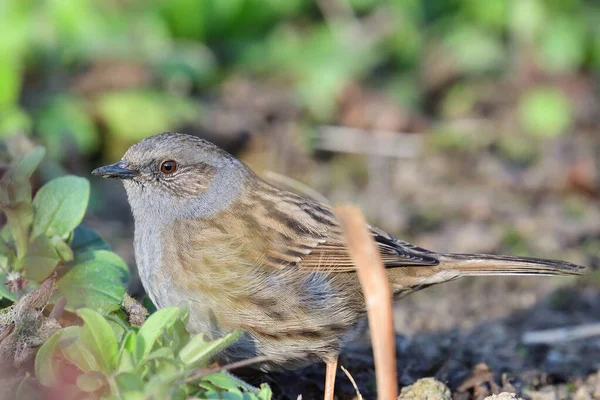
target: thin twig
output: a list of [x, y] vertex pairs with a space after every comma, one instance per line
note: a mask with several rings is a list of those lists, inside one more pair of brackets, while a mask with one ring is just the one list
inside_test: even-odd
[[395, 334], [393, 326], [392, 307], [392, 293], [388, 277], [372, 237], [367, 230], [367, 224], [360, 210], [354, 206], [339, 206], [334, 209], [342, 227], [354, 263], [357, 267], [359, 280], [363, 290], [368, 314], [368, 319], [372, 340], [378, 392], [378, 399], [385, 400], [396, 400], [398, 395], [397, 380], [397, 372], [395, 348]]
[[342, 365], [339, 366], [346, 375], [347, 376], [356, 392], [358, 399], [358, 400], [362, 400], [363, 398], [357, 385], [354, 379], [348, 370]]
[[576, 326], [544, 330], [526, 332], [522, 337], [522, 342], [525, 344], [549, 344], [558, 343], [577, 340], [591, 337], [600, 336], [600, 323], [592, 323], [588, 324], [584, 324]]
[[239, 361], [222, 366], [202, 370], [195, 374], [185, 379], [182, 383], [189, 383], [195, 381], [204, 377], [211, 374], [221, 372], [228, 371], [268, 361], [271, 359], [267, 356], [257, 356], [255, 357]]

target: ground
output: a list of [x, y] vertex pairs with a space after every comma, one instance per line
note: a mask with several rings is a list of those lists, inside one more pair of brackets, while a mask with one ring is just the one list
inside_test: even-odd
[[[271, 125], [264, 123], [242, 144], [224, 145], [265, 177], [268, 170], [285, 174], [316, 190], [334, 204], [354, 203], [360, 206], [370, 222], [416, 245], [443, 252], [496, 253], [563, 259], [589, 267], [584, 278], [514, 277], [467, 278], [427, 289], [399, 301], [395, 310], [399, 386], [407, 386], [422, 377], [434, 376], [449, 386], [457, 399], [481, 398], [501, 388], [514, 390], [525, 398], [571, 398], [600, 368], [600, 336], [547, 345], [523, 345], [522, 336], [526, 332], [559, 327], [573, 327], [600, 321], [600, 277], [598, 273], [600, 242], [600, 148], [596, 143], [594, 127], [532, 143], [515, 134], [502, 134], [503, 118], [491, 116], [473, 120], [453, 133], [454, 124], [423, 134], [400, 135], [407, 148], [401, 157], [321, 151], [311, 153], [295, 139], [298, 128], [295, 112], [286, 112]], [[111, 205], [91, 214], [86, 223], [100, 231], [133, 267], [131, 219], [123, 190], [117, 182], [97, 182], [105, 195], [101, 201]], [[297, 371], [267, 376], [250, 376], [249, 380], [266, 380], [284, 397], [295, 399], [300, 392], [305, 399], [320, 398], [324, 379], [324, 365], [317, 365]], [[374, 398], [375, 389], [372, 358], [366, 331], [363, 338], [342, 353], [341, 362], [351, 373], [365, 398]], [[269, 101], [243, 102], [231, 106], [243, 116], [269, 113]], [[355, 391], [343, 373], [339, 371], [336, 393], [342, 399], [355, 397]], [[361, 133], [385, 149], [395, 140], [388, 135], [378, 136], [366, 129]], [[140, 283], [134, 280], [129, 290], [135, 295], [143, 294]], [[284, 179], [283, 184], [310, 195], [305, 189]], [[277, 110], [286, 102], [274, 95]]]

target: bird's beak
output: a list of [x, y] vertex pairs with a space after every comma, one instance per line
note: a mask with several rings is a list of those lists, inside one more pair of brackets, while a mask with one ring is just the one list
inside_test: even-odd
[[94, 170], [91, 174], [105, 178], [127, 179], [131, 179], [139, 174], [138, 171], [128, 168], [128, 164], [123, 161], [120, 161], [114, 164], [101, 167]]

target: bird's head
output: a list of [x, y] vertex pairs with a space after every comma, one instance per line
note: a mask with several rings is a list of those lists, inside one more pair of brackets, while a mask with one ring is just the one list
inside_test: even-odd
[[204, 201], [205, 208], [209, 205], [214, 208], [228, 202], [242, 184], [249, 171], [246, 166], [226, 152], [208, 141], [190, 135], [168, 132], [149, 137], [130, 147], [119, 162], [95, 169], [92, 174], [105, 178], [120, 179], [124, 185], [135, 216], [141, 213], [170, 213], [170, 211], [183, 209], [189, 212], [197, 208], [197, 203]]

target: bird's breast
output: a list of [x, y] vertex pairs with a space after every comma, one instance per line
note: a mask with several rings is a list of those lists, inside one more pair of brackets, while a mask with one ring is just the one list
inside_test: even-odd
[[140, 277], [153, 302], [160, 307], [171, 306], [185, 300], [190, 306], [189, 330], [217, 337], [238, 328], [244, 328], [249, 335], [239, 351], [246, 356], [265, 354], [281, 363], [295, 354], [308, 353], [323, 357], [336, 352], [340, 341], [363, 313], [364, 306], [357, 280], [348, 274], [335, 274], [305, 271], [292, 264], [273, 267], [261, 262], [267, 255], [268, 241], [256, 236], [250, 237], [238, 223], [224, 218], [220, 220], [192, 219], [178, 220], [158, 232], [155, 227], [136, 227], [136, 256], [140, 265]]
[[147, 294], [154, 304], [159, 308], [170, 306], [175, 306], [185, 299], [180, 292], [174, 289], [174, 283], [171, 276], [166, 272], [163, 264], [164, 244], [161, 239], [164, 229], [157, 224], [138, 224], [136, 221], [135, 231], [134, 246], [136, 262], [141, 282]]

